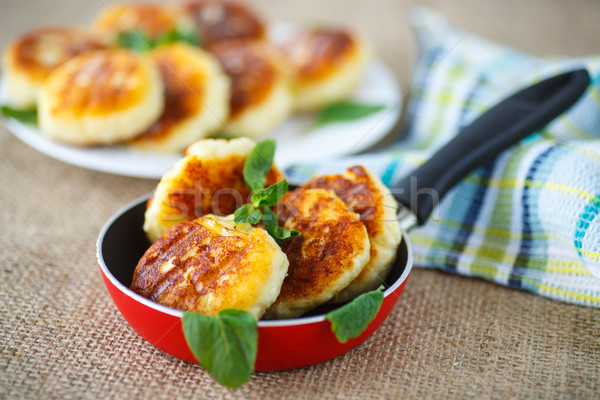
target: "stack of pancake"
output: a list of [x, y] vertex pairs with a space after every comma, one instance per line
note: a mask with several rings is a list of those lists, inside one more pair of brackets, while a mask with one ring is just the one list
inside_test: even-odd
[[[48, 27], [29, 32], [14, 40], [4, 52], [3, 61], [9, 105], [22, 109], [37, 109], [41, 134], [54, 140], [77, 146], [87, 146], [120, 144], [147, 151], [180, 152], [198, 139], [221, 134], [236, 137], [246, 136], [256, 138], [266, 135], [294, 112], [315, 110], [350, 96], [361, 78], [368, 58], [367, 46], [361, 36], [349, 29], [333, 28], [296, 29], [284, 38], [268, 37], [268, 26], [251, 10], [240, 4], [228, 1], [201, 0], [174, 5], [133, 3], [107, 6], [89, 29], [69, 27]], [[148, 47], [136, 50], [123, 45], [123, 34], [148, 40]], [[167, 40], [174, 32], [197, 39], [193, 41]]]
[[[281, 227], [300, 231], [302, 235], [277, 243], [260, 225], [254, 226], [247, 223], [235, 224], [232, 213], [248, 201], [250, 192], [244, 183], [243, 166], [255, 143], [249, 137], [234, 140], [206, 139], [196, 142], [187, 149], [184, 157], [163, 176], [147, 206], [144, 228], [152, 244], [137, 265], [130, 289], [150, 299], [173, 308], [213, 315], [224, 309], [233, 308], [247, 311], [259, 318], [296, 318], [327, 302], [341, 303], [349, 301], [362, 293], [376, 289], [383, 283], [393, 264], [401, 237], [401, 231], [396, 215], [398, 205], [380, 179], [361, 166], [350, 167], [345, 173], [316, 177], [297, 189], [284, 195], [280, 203], [273, 208]], [[284, 178], [275, 165], [266, 176], [267, 186]]]

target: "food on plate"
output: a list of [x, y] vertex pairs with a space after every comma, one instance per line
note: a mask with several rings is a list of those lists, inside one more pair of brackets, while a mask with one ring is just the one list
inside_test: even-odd
[[[240, 138], [231, 140], [219, 139], [205, 139], [197, 141], [187, 149], [183, 158], [177, 162], [173, 166], [161, 179], [147, 208], [145, 215], [144, 230], [151, 241], [157, 240], [170, 227], [180, 222], [192, 220], [206, 214], [229, 215], [248, 200], [250, 192], [244, 180], [243, 171], [245, 161], [256, 144], [252, 139]], [[267, 175], [267, 186], [280, 181], [284, 177], [275, 165]]]
[[349, 30], [332, 28], [318, 28], [311, 30], [300, 30], [283, 42], [280, 47], [293, 73], [295, 108], [301, 111], [314, 110], [335, 102], [347, 99], [356, 88], [364, 72], [370, 53], [365, 40], [356, 33]]
[[208, 45], [219, 41], [235, 39], [261, 39], [265, 38], [265, 29], [263, 24], [259, 17], [251, 10], [242, 4], [236, 2], [225, 0], [201, 0], [187, 2], [183, 7], [187, 15], [191, 16], [194, 20], [199, 37], [199, 41], [204, 45]]
[[266, 313], [267, 318], [294, 318], [332, 299], [357, 277], [369, 260], [370, 243], [366, 228], [356, 213], [348, 209], [347, 205], [332, 191], [323, 189], [301, 189], [286, 194], [277, 208], [277, 216], [281, 225], [286, 229], [294, 229], [300, 231], [301, 235], [283, 242], [281, 246], [289, 261], [288, 274], [284, 280], [279, 297]]
[[29, 32], [14, 40], [5, 50], [3, 56], [3, 67], [7, 89], [7, 100], [10, 105], [20, 108], [27, 109], [36, 107], [38, 94], [43, 82], [53, 70], [75, 56], [87, 51], [107, 48], [106, 44], [97, 36], [78, 28], [70, 27], [46, 27]]
[[150, 38], [155, 39], [160, 37], [175, 29], [193, 29], [193, 22], [177, 7], [164, 4], [154, 3], [122, 3], [120, 4], [106, 5], [105, 10], [99, 14], [93, 24], [94, 30], [107, 36], [110, 40], [115, 41], [119, 33], [128, 33], [137, 31]]
[[[311, 29], [266, 25], [254, 11], [245, 4], [227, 0], [192, 0], [180, 4], [136, 3], [106, 4], [89, 31], [66, 27], [45, 28], [30, 32], [14, 41], [4, 52], [3, 65], [7, 92], [5, 114], [23, 122], [37, 124], [42, 135], [50, 139], [77, 146], [120, 145], [142, 151], [176, 154], [198, 139], [211, 136], [246, 137], [257, 138], [267, 136], [296, 111], [319, 111], [315, 127], [327, 123], [352, 120], [367, 115], [364, 107], [353, 105], [352, 112], [328, 110], [350, 97], [364, 71], [369, 52], [363, 37], [348, 29], [322, 27]], [[112, 66], [107, 70], [97, 67], [104, 61]], [[89, 53], [103, 51], [87, 58], [79, 58]], [[108, 59], [123, 60], [123, 65]], [[135, 52], [139, 55], [128, 54], [125, 50]]]
[[216, 56], [227, 75], [231, 78], [231, 90], [230, 113], [225, 132], [237, 136], [260, 137], [266, 134], [290, 115], [292, 108], [292, 96], [289, 86], [287, 76], [282, 67], [280, 58], [266, 42], [258, 41], [232, 40], [217, 43], [208, 47], [209, 51]]
[[380, 178], [370, 172], [362, 166], [352, 166], [343, 174], [329, 175], [312, 178], [302, 188], [318, 188], [331, 190], [348, 205], [350, 209], [359, 215], [366, 228], [370, 243], [370, 260], [357, 277], [334, 298], [334, 302], [341, 303], [349, 301], [361, 294], [379, 287], [385, 280], [395, 261], [397, 249], [402, 238], [400, 225], [397, 219], [398, 204], [387, 187], [381, 182]]
[[156, 48], [151, 55], [160, 71], [165, 85], [165, 105], [162, 115], [144, 132], [134, 138], [128, 145], [143, 150], [162, 152], [181, 152], [190, 144], [219, 130], [224, 124], [229, 112], [230, 84], [228, 77], [224, 74], [219, 64], [212, 55], [196, 47], [181, 42]]
[[158, 69], [148, 58], [126, 50], [110, 49], [84, 53], [70, 60], [53, 71], [44, 82], [40, 93], [38, 110], [40, 128], [43, 134], [52, 139], [70, 144], [86, 146], [117, 143], [130, 139], [147, 129], [158, 119], [164, 108], [164, 87]]
[[181, 310], [214, 315], [225, 309], [235, 309], [247, 311], [259, 319], [279, 295], [282, 283], [288, 269], [288, 260], [274, 240], [266, 231], [244, 224], [234, 226], [233, 221], [211, 215], [207, 215], [195, 220], [182, 223], [172, 227], [146, 251], [136, 267], [131, 288], [135, 292], [166, 306]]

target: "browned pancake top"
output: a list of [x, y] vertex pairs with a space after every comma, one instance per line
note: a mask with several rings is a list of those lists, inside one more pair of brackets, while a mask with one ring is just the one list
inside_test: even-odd
[[203, 45], [211, 44], [218, 41], [234, 39], [261, 39], [265, 37], [265, 30], [263, 24], [257, 16], [250, 10], [241, 4], [230, 1], [221, 1], [208, 0], [204, 1], [193, 1], [186, 4], [184, 8], [194, 19], [200, 36], [200, 40]]
[[260, 104], [270, 91], [275, 83], [278, 72], [277, 67], [269, 57], [268, 51], [264, 48], [262, 43], [242, 40], [219, 42], [208, 47], [209, 51], [217, 57], [226, 74], [231, 78], [231, 85], [230, 116], [234, 117], [253, 105]]
[[179, 13], [173, 8], [159, 4], [117, 4], [109, 7], [100, 17], [95, 23], [96, 28], [101, 31], [110, 33], [127, 32], [138, 30], [151, 37], [155, 38], [164, 34], [177, 26]]
[[28, 33], [16, 40], [11, 51], [12, 61], [17, 68], [27, 72], [32, 78], [43, 81], [51, 71], [77, 55], [87, 51], [102, 49], [108, 47], [101, 40], [86, 32], [76, 28], [64, 27], [46, 27]]
[[356, 44], [351, 35], [346, 31], [339, 29], [321, 29], [303, 33], [294, 37], [283, 45], [282, 49], [290, 62], [296, 68], [296, 73], [300, 79], [309, 80], [316, 80], [321, 79], [336, 71], [339, 65], [352, 56], [356, 49]]
[[158, 240], [149, 248], [140, 260], [135, 270], [131, 289], [143, 296], [167, 306], [177, 309], [215, 314], [224, 306], [236, 306], [245, 307], [248, 303], [252, 303], [260, 293], [260, 289], [271, 273], [272, 247], [265, 239], [266, 232], [245, 233], [226, 228], [211, 218], [205, 218], [174, 225]]
[[169, 135], [172, 128], [182, 121], [198, 113], [203, 105], [202, 97], [203, 98], [206, 81], [206, 75], [204, 70], [195, 65], [183, 65], [186, 60], [178, 60], [176, 55], [163, 48], [155, 51], [156, 59], [156, 63], [161, 73], [165, 87], [165, 106], [161, 117], [145, 132], [137, 138], [143, 138], [158, 139]]
[[319, 188], [333, 190], [339, 198], [343, 200], [349, 207], [353, 211], [360, 215], [362, 221], [365, 225], [370, 236], [372, 237], [377, 235], [382, 231], [381, 222], [384, 212], [383, 198], [380, 190], [370, 178], [363, 166], [353, 166], [348, 169], [348, 173], [352, 176], [334, 175], [321, 176], [310, 180], [302, 187], [307, 188]]
[[[173, 182], [165, 203], [182, 217], [189, 220], [206, 214], [227, 215], [231, 214], [239, 207], [248, 201], [250, 194], [243, 177], [243, 168], [247, 157], [239, 155], [233, 155], [224, 159], [212, 160], [200, 160], [196, 158], [186, 164], [185, 168]], [[283, 179], [283, 174], [274, 166], [267, 176], [267, 186]]]
[[311, 298], [324, 292], [347, 271], [357, 253], [364, 251], [364, 244], [366, 237], [365, 227], [357, 216], [347, 209], [346, 205], [330, 191], [318, 189], [306, 189], [300, 188], [286, 194], [277, 209], [277, 214], [280, 224], [287, 229], [295, 229], [301, 231], [301, 236], [284, 241], [281, 246], [290, 263], [287, 276], [284, 281], [278, 301], [290, 299]]
[[155, 83], [149, 81], [150, 77], [139, 56], [134, 53], [124, 50], [106, 50], [89, 52], [73, 60], [73, 62], [65, 65], [68, 69], [62, 68], [60, 76], [52, 75], [51, 80], [51, 89], [57, 99], [52, 109], [53, 114], [67, 113], [77, 115], [84, 113], [95, 115], [103, 115], [108, 112], [123, 110], [139, 102], [149, 89], [149, 85]]

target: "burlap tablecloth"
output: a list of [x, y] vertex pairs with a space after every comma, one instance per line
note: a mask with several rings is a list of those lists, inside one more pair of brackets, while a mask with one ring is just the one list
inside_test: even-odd
[[[485, 282], [422, 269], [415, 269], [399, 302], [383, 326], [360, 347], [334, 360], [299, 370], [255, 374], [247, 385], [233, 392], [219, 386], [199, 367], [174, 358], [150, 346], [129, 327], [112, 302], [104, 286], [95, 259], [95, 240], [102, 225], [120, 207], [152, 189], [155, 181], [114, 176], [70, 166], [47, 157], [19, 142], [4, 127], [0, 128], [0, 296], [0, 398], [258, 398], [422, 398], [445, 397], [478, 398], [598, 398], [600, 394], [600, 310], [567, 305]], [[458, 26], [537, 54], [561, 53], [579, 55], [598, 51], [600, 4], [596, 1], [459, 1], [447, 2], [427, 1]], [[309, 1], [279, 2], [263, 0], [256, 6], [271, 18], [298, 22], [333, 21], [359, 24], [373, 37], [376, 48], [406, 89], [410, 79], [411, 45], [404, 14], [417, 1]], [[0, 43], [2, 47], [15, 35], [41, 23], [86, 23], [104, 6], [102, 2], [3, 0], [0, 15]]]

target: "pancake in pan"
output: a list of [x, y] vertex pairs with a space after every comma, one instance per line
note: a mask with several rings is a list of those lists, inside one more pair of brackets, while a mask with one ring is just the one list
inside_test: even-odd
[[237, 309], [246, 311], [260, 319], [264, 312], [276, 299], [280, 291], [282, 282], [288, 269], [288, 260], [279, 247], [266, 231], [243, 224], [234, 227], [232, 220], [227, 221], [211, 215], [207, 215], [201, 218], [174, 226], [148, 249], [137, 265], [131, 286], [132, 290], [152, 300], [169, 307], [185, 311], [197, 312], [209, 315], [216, 315], [223, 309]]
[[[243, 172], [244, 163], [255, 145], [253, 140], [245, 138], [231, 140], [219, 139], [205, 139], [197, 141], [187, 149], [183, 158], [177, 162], [173, 166], [161, 179], [147, 208], [145, 215], [144, 230], [151, 241], [155, 241], [170, 227], [178, 223], [195, 219], [206, 214], [228, 215], [247, 202], [250, 192], [244, 181]], [[274, 165], [267, 175], [267, 186], [275, 183], [284, 177]]]
[[304, 188], [319, 188], [333, 190], [348, 206], [352, 210], [359, 215], [366, 228], [370, 243], [370, 260], [357, 277], [343, 290], [335, 297], [334, 302], [341, 303], [348, 301], [361, 294], [379, 287], [384, 281], [394, 263], [398, 247], [402, 238], [400, 225], [397, 219], [398, 204], [387, 187], [383, 184], [379, 178], [362, 166], [354, 166], [349, 168], [345, 174], [316, 177], [305, 184]]
[[280, 224], [286, 229], [297, 229], [302, 235], [285, 241], [281, 245], [289, 261], [289, 269], [279, 296], [275, 302], [267, 311], [266, 316], [270, 318], [294, 318], [330, 300], [344, 289], [352, 280], [356, 278], [369, 260], [370, 243], [366, 229], [357, 214], [347, 208], [346, 204], [331, 191], [322, 189], [306, 189], [300, 188], [285, 195], [277, 209], [277, 214]]

